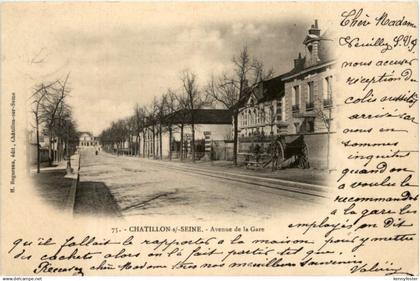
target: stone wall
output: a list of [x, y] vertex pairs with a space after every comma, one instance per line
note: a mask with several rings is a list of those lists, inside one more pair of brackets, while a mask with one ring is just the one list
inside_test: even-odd
[[[36, 164], [37, 162], [37, 145], [35, 144], [30, 144], [30, 153], [29, 157], [31, 165], [32, 164]], [[40, 162], [48, 162], [48, 149], [46, 148], [41, 148], [40, 151]]]
[[211, 144], [212, 149], [211, 150], [211, 160], [217, 161], [218, 160], [232, 161], [233, 159], [233, 141], [212, 141]]

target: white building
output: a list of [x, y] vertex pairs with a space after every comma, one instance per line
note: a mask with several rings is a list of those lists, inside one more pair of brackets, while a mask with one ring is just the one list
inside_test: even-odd
[[79, 142], [79, 147], [95, 147], [99, 146], [99, 143], [98, 138], [94, 137], [94, 136], [92, 133], [88, 132], [82, 132], [80, 133]]
[[[147, 157], [159, 157], [162, 149], [162, 157], [167, 158], [171, 153], [173, 158], [181, 158], [181, 146], [183, 147], [184, 157], [190, 157], [192, 140], [191, 118], [189, 113], [184, 114], [178, 112], [169, 117], [172, 125], [166, 125], [162, 127], [161, 141], [160, 138], [160, 128], [158, 124], [147, 126], [140, 138], [140, 153]], [[208, 144], [212, 141], [229, 140], [232, 138], [232, 116], [230, 110], [216, 109], [198, 109], [194, 111], [196, 157], [201, 158], [209, 148]], [[183, 134], [183, 139], [181, 139]]]

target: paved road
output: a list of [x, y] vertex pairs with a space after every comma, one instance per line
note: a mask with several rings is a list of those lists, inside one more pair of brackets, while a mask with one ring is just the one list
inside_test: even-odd
[[320, 203], [320, 199], [313, 196], [264, 187], [254, 184], [233, 181], [171, 168], [170, 166], [159, 161], [123, 156], [119, 157], [102, 152], [96, 156], [93, 150], [83, 150], [81, 155], [80, 181], [76, 197], [74, 214], [83, 214], [128, 217], [132, 216], [148, 218], [162, 216], [169, 218], [191, 217], [194, 219], [204, 221], [212, 221], [216, 218], [227, 217], [249, 217], [260, 220], [310, 209]]

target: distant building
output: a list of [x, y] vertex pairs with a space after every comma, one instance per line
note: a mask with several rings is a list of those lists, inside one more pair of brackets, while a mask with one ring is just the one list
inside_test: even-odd
[[88, 132], [82, 132], [80, 133], [79, 142], [79, 147], [87, 147], [92, 146], [94, 147], [99, 145], [99, 141], [98, 138], [94, 137], [94, 136], [92, 133]]
[[[198, 109], [194, 111], [196, 156], [199, 158], [203, 157], [205, 153], [209, 148], [210, 141], [219, 141], [231, 139], [232, 129], [232, 116], [230, 110], [218, 109]], [[172, 125], [170, 126], [165, 125], [162, 129], [162, 157], [167, 158], [171, 149], [172, 158], [180, 158], [181, 147], [183, 146], [184, 156], [189, 158], [191, 151], [192, 138], [191, 123], [191, 117], [189, 113], [184, 111], [178, 111], [166, 117]], [[140, 153], [147, 157], [158, 157], [160, 154], [160, 142], [159, 125], [148, 125], [140, 136]], [[183, 140], [181, 143], [181, 129], [183, 123]]]
[[[29, 144], [28, 159], [29, 163], [34, 164], [37, 162], [37, 148], [38, 148], [36, 135], [36, 131], [34, 130], [30, 130], [27, 135], [27, 139]], [[44, 133], [41, 131], [39, 135], [40, 161], [41, 162], [47, 162], [48, 160], [48, 152], [49, 140], [48, 135]]]

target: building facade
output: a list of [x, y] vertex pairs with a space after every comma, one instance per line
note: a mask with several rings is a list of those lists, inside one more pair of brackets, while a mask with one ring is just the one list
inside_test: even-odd
[[305, 47], [305, 55], [303, 58], [299, 52], [298, 58], [294, 60], [294, 68], [288, 73], [283, 75], [283, 79], [285, 90], [285, 97], [286, 121], [288, 125], [287, 133], [291, 134], [308, 133], [319, 133], [328, 131], [334, 114], [333, 99], [336, 85], [335, 81], [336, 77], [334, 70], [335, 61], [331, 53], [332, 47], [331, 48], [332, 41], [325, 32], [322, 36], [321, 33], [316, 20], [309, 30], [307, 35], [303, 43]]
[[285, 132], [286, 124], [286, 113], [284, 101], [285, 101], [284, 83], [282, 80], [283, 76], [279, 76], [265, 81], [261, 81], [257, 86], [249, 90], [245, 98], [240, 106], [238, 120], [238, 133], [241, 138], [256, 136], [267, 136], [280, 134]]
[[[183, 158], [191, 157], [192, 133], [190, 118], [187, 114], [176, 114], [171, 119], [171, 125], [163, 125], [161, 129], [159, 124], [148, 125], [140, 135], [139, 150], [141, 156], [158, 158], [159, 157], [168, 158], [170, 154], [172, 158], [181, 158], [181, 150], [184, 153]], [[198, 109], [194, 111], [196, 157], [203, 158], [209, 150], [209, 143], [212, 141], [217, 141], [231, 139], [232, 129], [231, 120], [232, 116], [230, 110], [216, 109]]]
[[88, 132], [82, 132], [80, 133], [79, 142], [79, 147], [95, 147], [99, 146], [99, 142], [98, 138], [94, 137], [94, 136], [92, 133]]
[[335, 61], [331, 52], [332, 41], [325, 32], [322, 36], [316, 19], [303, 42], [306, 54], [302, 57], [300, 53], [294, 61], [294, 66], [291, 71], [271, 79], [262, 81], [255, 87], [249, 90], [246, 96], [239, 103], [238, 130], [240, 138], [245, 138], [255, 136], [286, 135], [308, 133], [320, 133], [329, 131], [334, 114], [333, 98], [335, 91], [335, 80], [334, 67]]

